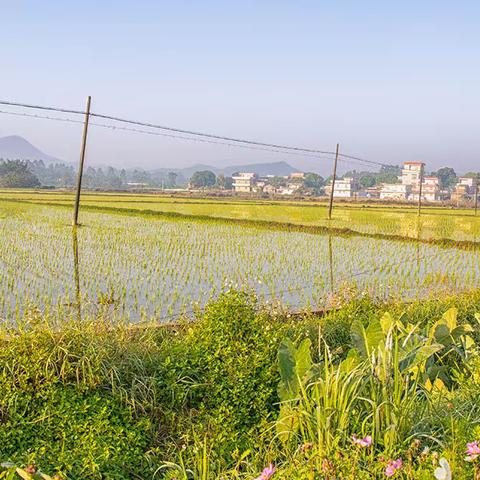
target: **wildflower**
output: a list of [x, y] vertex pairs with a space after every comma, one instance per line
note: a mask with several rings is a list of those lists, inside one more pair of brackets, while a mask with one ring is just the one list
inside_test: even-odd
[[411, 444], [410, 447], [411, 450], [416, 451], [418, 450], [421, 444], [420, 440], [418, 439], [414, 439]]
[[420, 455], [420, 459], [423, 461], [425, 461], [429, 455], [430, 453], [430, 449], [427, 445], [421, 452]]
[[369, 435], [363, 438], [359, 438], [355, 435], [352, 435], [352, 440], [354, 444], [362, 448], [366, 448], [371, 446], [372, 444], [372, 437]]
[[300, 447], [300, 451], [301, 453], [305, 453], [313, 448], [313, 444], [309, 442], [304, 444]]
[[276, 468], [271, 464], [269, 466], [265, 468], [260, 476], [255, 479], [256, 480], [268, 480], [272, 477], [275, 472]]
[[329, 460], [326, 458], [324, 458], [322, 462], [322, 472], [326, 474], [334, 472], [335, 470], [334, 464]]
[[385, 470], [385, 474], [387, 477], [391, 477], [395, 475], [396, 471], [402, 468], [403, 464], [402, 459], [400, 458], [396, 460], [391, 460], [389, 461]]
[[434, 475], [435, 479], [440, 480], [451, 480], [452, 478], [452, 474], [450, 466], [447, 460], [443, 457], [439, 460], [439, 467], [434, 471]]
[[23, 469], [27, 474], [35, 474], [37, 471], [37, 469], [35, 465], [33, 464], [31, 464], [27, 466]]
[[467, 455], [465, 459], [467, 461], [471, 462], [475, 461], [480, 454], [480, 442], [478, 441], [473, 441], [475, 442], [467, 443], [467, 452], [466, 450]]

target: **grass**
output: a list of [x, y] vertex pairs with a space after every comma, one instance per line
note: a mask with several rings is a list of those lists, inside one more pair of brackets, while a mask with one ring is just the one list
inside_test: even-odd
[[[0, 335], [0, 414], [0, 458], [19, 467], [34, 464], [44, 472], [59, 473], [64, 478], [254, 479], [271, 461], [277, 470], [273, 479], [346, 478], [384, 478], [389, 459], [402, 458], [404, 467], [395, 474], [399, 478], [432, 478], [440, 456], [447, 458], [456, 478], [472, 478], [473, 465], [463, 460], [466, 443], [480, 438], [480, 410], [477, 399], [480, 377], [476, 312], [480, 311], [480, 293], [402, 305], [398, 303], [377, 305], [368, 298], [351, 302], [321, 318], [312, 314], [296, 318], [285, 313], [275, 315], [261, 308], [250, 295], [230, 291], [208, 306], [196, 322], [162, 327], [124, 325], [90, 319], [58, 323], [33, 310], [17, 326], [3, 326]], [[430, 337], [430, 332], [438, 332], [443, 317], [451, 308], [457, 308], [456, 325], [466, 326], [451, 344], [438, 344], [443, 337]], [[352, 435], [372, 435], [372, 445], [364, 450], [352, 442]], [[436, 381], [438, 366], [444, 366], [445, 379], [452, 379], [452, 386]], [[366, 348], [383, 354], [381, 362], [372, 364], [372, 355], [363, 356]], [[363, 344], [356, 332], [364, 328]], [[409, 337], [409, 349], [400, 348]]]

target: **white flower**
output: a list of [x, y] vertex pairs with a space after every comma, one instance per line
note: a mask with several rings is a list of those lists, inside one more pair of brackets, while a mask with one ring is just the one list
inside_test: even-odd
[[443, 457], [439, 459], [439, 467], [435, 469], [434, 474], [435, 479], [440, 480], [451, 480], [452, 478], [452, 474], [450, 466], [447, 460]]

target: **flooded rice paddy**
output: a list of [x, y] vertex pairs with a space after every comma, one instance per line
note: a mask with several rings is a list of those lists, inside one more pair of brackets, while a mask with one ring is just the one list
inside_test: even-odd
[[145, 218], [141, 216], [82, 211], [82, 224], [75, 236], [72, 232], [70, 209], [0, 201], [0, 317], [5, 321], [15, 321], [29, 308], [36, 307], [57, 318], [99, 315], [133, 321], [146, 320], [167, 321], [195, 311], [228, 287], [247, 288], [255, 291], [261, 302], [280, 302], [294, 309], [321, 309], [333, 304], [347, 292], [351, 295], [369, 294], [377, 298], [414, 299], [445, 292], [458, 292], [480, 287], [480, 250], [446, 247], [412, 241], [400, 241], [352, 236], [325, 235], [260, 228], [235, 224], [184, 219]]

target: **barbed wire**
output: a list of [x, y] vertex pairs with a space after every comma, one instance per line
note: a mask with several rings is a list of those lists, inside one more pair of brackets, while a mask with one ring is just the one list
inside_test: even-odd
[[[164, 137], [194, 142], [226, 146], [236, 148], [240, 148], [259, 151], [263, 151], [283, 154], [305, 158], [314, 159], [332, 160], [335, 156], [335, 153], [322, 155], [318, 154], [310, 154], [270, 148], [258, 147], [250, 145], [246, 145], [223, 142], [201, 138], [185, 137], [185, 136], [125, 127], [114, 125], [102, 124], [93, 122], [89, 122], [89, 126], [94, 126], [114, 130], [119, 130]], [[0, 110], [0, 114], [2, 114], [40, 119], [77, 124], [84, 124], [83, 120], [34, 114], [23, 113]], [[362, 160], [355, 160], [339, 158], [339, 162], [351, 165], [362, 163]]]

